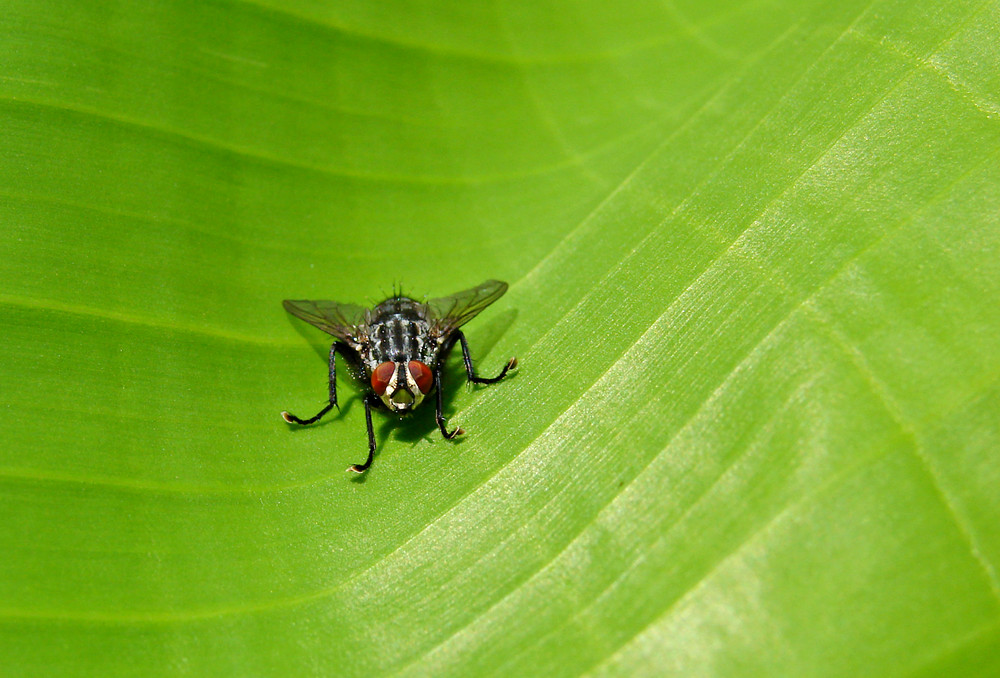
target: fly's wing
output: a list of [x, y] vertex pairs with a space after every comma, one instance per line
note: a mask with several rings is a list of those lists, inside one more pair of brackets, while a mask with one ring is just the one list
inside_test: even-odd
[[286, 310], [293, 315], [344, 341], [353, 344], [357, 343], [357, 326], [363, 323], [366, 309], [360, 306], [351, 304], [343, 304], [327, 300], [284, 300], [283, 305]]
[[441, 335], [445, 335], [467, 323], [484, 309], [502, 296], [508, 289], [507, 283], [495, 280], [488, 280], [478, 286], [446, 297], [431, 299], [426, 303], [433, 326], [438, 330]]

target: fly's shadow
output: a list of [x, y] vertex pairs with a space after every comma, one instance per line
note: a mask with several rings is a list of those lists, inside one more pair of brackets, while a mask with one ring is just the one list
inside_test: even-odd
[[[394, 417], [380, 425], [380, 439], [385, 440], [390, 435], [392, 428], [396, 430], [395, 439], [414, 445], [425, 439], [434, 439], [433, 435], [436, 425], [433, 412], [425, 409], [419, 409], [401, 419]], [[487, 363], [487, 373], [495, 371], [488, 356], [513, 324], [518, 315], [517, 310], [508, 310], [498, 315], [484, 325], [478, 328], [474, 336], [474, 344], [479, 348], [475, 362], [478, 369]], [[480, 388], [484, 386], [468, 381], [460, 350], [455, 350], [449, 357], [444, 366], [443, 385], [443, 411], [449, 418], [454, 412], [453, 404], [460, 388]], [[465, 439], [464, 435], [451, 440], [452, 444], [461, 445]], [[513, 371], [507, 378], [516, 378], [518, 373]]]
[[299, 320], [288, 314], [286, 314], [287, 323], [308, 343], [321, 359], [324, 364], [328, 363], [331, 342], [328, 335], [317, 334], [314, 328], [305, 322]]

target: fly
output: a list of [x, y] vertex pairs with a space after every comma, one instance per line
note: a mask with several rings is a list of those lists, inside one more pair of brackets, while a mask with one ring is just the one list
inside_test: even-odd
[[360, 306], [324, 300], [283, 300], [283, 306], [288, 312], [336, 337], [329, 354], [329, 403], [312, 418], [303, 420], [286, 411], [281, 413], [286, 422], [305, 426], [317, 422], [337, 405], [336, 384], [336, 353], [340, 354], [363, 387], [369, 447], [367, 460], [362, 464], [353, 464], [347, 470], [362, 474], [371, 466], [376, 448], [371, 412], [373, 408], [384, 408], [403, 417], [416, 408], [432, 391], [436, 391], [436, 422], [444, 438], [452, 439], [465, 432], [459, 427], [448, 432], [442, 410], [442, 368], [455, 343], [460, 343], [468, 381], [479, 384], [497, 383], [517, 366], [517, 358], [511, 358], [496, 378], [479, 377], [474, 370], [466, 337], [460, 328], [503, 295], [509, 287], [504, 281], [488, 280], [478, 286], [452, 295], [423, 302], [398, 294], [369, 309]]

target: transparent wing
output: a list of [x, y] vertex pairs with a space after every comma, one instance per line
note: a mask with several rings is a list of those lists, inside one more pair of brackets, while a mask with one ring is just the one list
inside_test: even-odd
[[502, 296], [508, 289], [507, 283], [495, 280], [488, 280], [478, 286], [446, 297], [431, 299], [426, 304], [429, 310], [432, 322], [442, 334], [460, 327], [476, 316], [484, 309]]
[[284, 300], [283, 305], [286, 310], [293, 315], [344, 341], [352, 342], [356, 341], [357, 326], [363, 323], [366, 309], [360, 306], [351, 304], [343, 304], [327, 300]]

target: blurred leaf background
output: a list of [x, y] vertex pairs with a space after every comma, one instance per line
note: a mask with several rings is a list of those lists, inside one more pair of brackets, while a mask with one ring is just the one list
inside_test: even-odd
[[[0, 14], [0, 328], [0, 671], [3, 675], [1000, 676], [1000, 304], [1000, 5], [994, 2], [720, 0], [542, 1], [176, 0], [164, 3], [11, 1]], [[498, 386], [468, 389], [453, 359], [447, 413], [469, 433], [457, 444], [439, 439], [430, 408], [402, 426], [383, 416], [376, 426], [381, 449], [368, 476], [352, 480], [342, 470], [365, 456], [364, 411], [342, 370], [342, 414], [308, 430], [285, 426], [280, 410], [312, 415], [325, 399], [324, 336], [285, 316], [283, 297], [375, 302], [398, 284], [416, 296], [449, 294], [489, 278], [509, 280], [510, 293], [467, 328], [473, 353], [486, 374], [517, 354], [521, 372]]]

